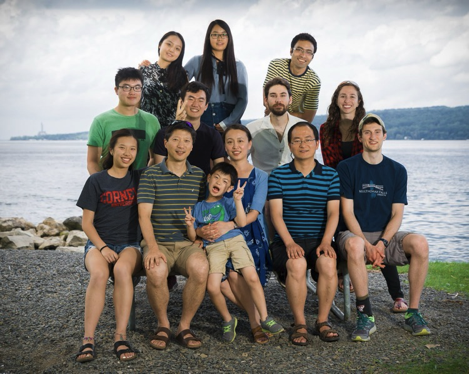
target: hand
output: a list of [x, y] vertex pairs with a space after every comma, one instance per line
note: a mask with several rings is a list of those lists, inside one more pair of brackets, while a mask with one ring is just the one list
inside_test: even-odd
[[374, 247], [376, 250], [376, 256], [375, 260], [372, 265], [374, 267], [379, 267], [384, 268], [385, 266], [383, 263], [385, 256], [385, 247], [383, 242], [381, 241], [379, 241]]
[[238, 201], [241, 200], [244, 194], [244, 189], [247, 183], [247, 180], [241, 188], [240, 184], [241, 182], [242, 181], [238, 180], [238, 184], [237, 189], [233, 192], [233, 196], [234, 200]]
[[101, 253], [108, 263], [111, 264], [115, 263], [118, 259], [119, 258], [118, 254], [108, 247], [105, 247], [101, 252]]
[[182, 99], [179, 99], [177, 105], [176, 116], [176, 120], [185, 121], [187, 117], [187, 113], [183, 104], [183, 103]]
[[224, 130], [221, 126], [220, 124], [214, 124], [215, 129], [218, 130], [222, 135], [224, 131]]
[[152, 64], [151, 63], [151, 62], [147, 60], [143, 60], [138, 66], [139, 68], [142, 67], [146, 67]]
[[321, 254], [321, 251], [327, 257], [333, 258], [336, 259], [337, 257], [337, 255], [335, 251], [331, 245], [327, 243], [322, 243], [317, 247], [316, 252], [318, 258], [319, 258]]
[[160, 250], [156, 249], [157, 250], [149, 251], [148, 253], [144, 259], [144, 266], [146, 270], [148, 270], [160, 265], [160, 261], [162, 260], [163, 262], [167, 263], [166, 257], [165, 256]]
[[298, 259], [304, 257], [305, 252], [304, 252], [303, 248], [294, 242], [286, 246], [286, 251], [289, 259]]
[[366, 243], [365, 246], [367, 261], [372, 264], [373, 267], [379, 266], [380, 267], [384, 267], [384, 263], [383, 265], [382, 262], [384, 258], [384, 253], [378, 251], [377, 246], [375, 246], [369, 243]]
[[233, 222], [228, 222], [216, 221], [218, 222], [211, 223], [202, 227], [197, 229], [197, 235], [206, 240], [212, 242], [220, 237], [229, 231], [233, 229]]
[[184, 211], [186, 215], [185, 218], [185, 222], [188, 227], [194, 227], [195, 219], [191, 214], [191, 207], [189, 207], [187, 211], [185, 207], [184, 206]]

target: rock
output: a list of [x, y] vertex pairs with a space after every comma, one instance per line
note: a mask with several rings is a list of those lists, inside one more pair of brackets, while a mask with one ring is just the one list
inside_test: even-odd
[[57, 247], [56, 250], [57, 252], [74, 253], [84, 253], [84, 246], [72, 247], [66, 247], [60, 246], [62, 247]]
[[21, 228], [19, 229], [26, 230], [33, 229], [36, 227], [32, 223], [20, 217], [9, 217], [5, 218], [0, 218], [0, 232], [11, 231], [16, 228]]
[[43, 223], [40, 223], [37, 227], [37, 235], [41, 237], [46, 237], [57, 236], [60, 234], [60, 230], [57, 230], [59, 229], [47, 225]]
[[46, 239], [36, 236], [33, 239], [34, 247], [37, 249], [44, 243]]
[[63, 221], [63, 225], [69, 230], [78, 230], [82, 231], [82, 217], [80, 216], [76, 216], [74, 217], [70, 217]]
[[68, 247], [72, 247], [85, 246], [86, 242], [87, 242], [88, 238], [84, 232], [76, 230], [73, 230], [69, 232], [66, 242], [66, 246]]
[[64, 243], [63, 242], [59, 237], [47, 237], [44, 242], [40, 245], [38, 249], [54, 249], [60, 246], [63, 246]]
[[34, 249], [34, 242], [32, 237], [20, 235], [10, 235], [12, 236], [7, 236], [2, 238], [1, 243], [1, 247], [5, 249]]
[[15, 228], [17, 229], [13, 229], [12, 231], [0, 232], [0, 239], [7, 236], [26, 236], [34, 238], [36, 236], [35, 231], [36, 230], [32, 229], [25, 231], [19, 228]]

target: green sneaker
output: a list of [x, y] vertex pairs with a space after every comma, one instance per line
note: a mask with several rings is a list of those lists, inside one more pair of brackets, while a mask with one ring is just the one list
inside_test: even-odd
[[361, 341], [365, 342], [370, 340], [370, 335], [376, 331], [376, 328], [374, 316], [368, 317], [368, 315], [357, 311], [358, 315], [357, 316], [357, 324], [355, 329], [352, 333], [351, 340], [354, 341]]
[[223, 340], [228, 343], [232, 343], [234, 340], [236, 336], [237, 318], [233, 317], [231, 321], [227, 322], [223, 322], [222, 326], [223, 330]]
[[406, 314], [404, 329], [412, 333], [413, 336], [419, 336], [430, 335], [431, 333], [430, 329], [428, 327], [426, 322], [423, 318], [421, 314], [422, 313], [413, 313], [408, 318]]
[[263, 332], [272, 334], [273, 335], [278, 334], [284, 331], [284, 328], [279, 324], [271, 317], [267, 316], [266, 320], [265, 321], [261, 321], [261, 325]]

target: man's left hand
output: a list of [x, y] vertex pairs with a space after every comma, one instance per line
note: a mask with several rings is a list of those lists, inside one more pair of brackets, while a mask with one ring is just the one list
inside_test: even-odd
[[328, 257], [336, 259], [337, 257], [337, 255], [335, 251], [331, 245], [327, 243], [322, 243], [317, 247], [316, 252], [318, 258], [319, 258], [321, 254], [322, 251], [326, 257]]

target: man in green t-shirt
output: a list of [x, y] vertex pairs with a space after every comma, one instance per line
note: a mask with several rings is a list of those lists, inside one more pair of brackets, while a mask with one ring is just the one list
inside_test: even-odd
[[143, 79], [140, 71], [134, 68], [125, 68], [119, 69], [115, 77], [115, 92], [119, 99], [118, 105], [114, 108], [95, 117], [91, 126], [89, 133], [87, 159], [87, 168], [90, 175], [102, 170], [101, 160], [107, 155], [109, 141], [114, 131], [126, 128], [132, 129], [139, 141], [139, 150], [134, 164], [134, 168], [139, 169], [153, 163], [153, 154], [152, 150], [155, 136], [160, 128], [159, 120], [153, 115], [139, 109], [138, 107], [140, 103]]

